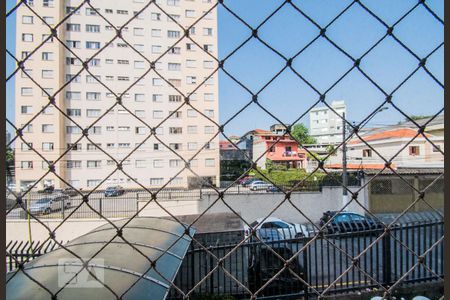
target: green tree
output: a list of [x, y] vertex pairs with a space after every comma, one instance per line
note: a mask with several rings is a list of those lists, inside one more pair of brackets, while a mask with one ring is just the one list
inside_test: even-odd
[[299, 124], [295, 124], [292, 128], [291, 133], [293, 137], [302, 144], [312, 144], [316, 143], [316, 139], [313, 137], [309, 135], [309, 130], [304, 124], [300, 123]]
[[13, 165], [14, 163], [14, 150], [10, 149], [12, 148], [7, 148], [6, 153], [6, 164], [9, 165]]

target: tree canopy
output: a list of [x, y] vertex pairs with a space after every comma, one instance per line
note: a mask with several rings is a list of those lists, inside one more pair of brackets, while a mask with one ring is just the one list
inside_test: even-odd
[[291, 132], [292, 136], [302, 144], [312, 144], [316, 143], [316, 139], [309, 134], [309, 130], [308, 129], [304, 124], [300, 123], [299, 124], [295, 124], [292, 128]]

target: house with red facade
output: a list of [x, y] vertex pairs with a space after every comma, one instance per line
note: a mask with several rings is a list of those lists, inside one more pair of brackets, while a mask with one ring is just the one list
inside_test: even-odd
[[260, 129], [256, 129], [249, 132], [242, 137], [239, 143], [240, 148], [242, 147], [246, 149], [252, 158], [253, 161], [256, 161], [258, 167], [265, 169], [268, 162], [270, 162], [274, 165], [284, 166], [289, 169], [294, 168], [294, 169], [298, 168], [305, 169], [307, 166], [307, 152], [298, 145], [297, 142], [288, 135], [283, 136], [284, 132], [273, 126], [271, 131]]

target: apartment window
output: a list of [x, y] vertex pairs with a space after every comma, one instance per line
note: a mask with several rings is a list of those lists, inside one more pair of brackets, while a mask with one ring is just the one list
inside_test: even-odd
[[135, 133], [138, 134], [145, 134], [146, 132], [146, 127], [135, 127]]
[[67, 115], [73, 117], [77, 117], [81, 116], [81, 109], [67, 109], [66, 111]]
[[144, 118], [145, 116], [145, 110], [135, 110], [135, 112], [134, 112], [137, 117]]
[[189, 18], [193, 18], [197, 16], [196, 15], [195, 10], [185, 10], [185, 17]]
[[106, 131], [114, 131], [115, 127], [113, 126], [106, 126]]
[[153, 114], [152, 114], [154, 119], [162, 119], [163, 117], [163, 111], [161, 110], [153, 110]]
[[170, 6], [179, 6], [180, 2], [180, 0], [167, 0], [167, 5]]
[[87, 187], [91, 187], [92, 188], [98, 186], [101, 182], [103, 180], [97, 179], [90, 179], [88, 180], [87, 181]]
[[42, 41], [49, 42], [47, 43], [52, 43], [53, 41], [53, 36], [52, 36], [48, 34], [42, 34]]
[[145, 100], [145, 94], [134, 94], [134, 101], [139, 102], [144, 102]]
[[181, 150], [182, 148], [182, 144], [180, 143], [170, 143], [169, 146], [172, 150]]
[[213, 34], [213, 29], [211, 28], [203, 28], [203, 35], [206, 36], [212, 36]]
[[178, 87], [182, 86], [181, 85], [181, 80], [179, 79], [170, 79], [168, 80], [173, 86]]
[[24, 96], [30, 96], [33, 94], [33, 90], [32, 87], [22, 87], [21, 90], [21, 95]]
[[42, 145], [42, 150], [45, 151], [53, 151], [54, 149], [54, 143], [52, 142], [43, 142]]
[[43, 0], [43, 7], [54, 7], [54, 0]]
[[101, 126], [94, 126], [90, 128], [88, 132], [90, 134], [94, 134], [96, 135], [101, 134]]
[[158, 143], [154, 143], [153, 145], [153, 149], [156, 150], [160, 150], [160, 145]]
[[108, 143], [107, 142], [106, 147], [110, 149], [112, 148], [115, 148], [115, 143]]
[[66, 8], [66, 14], [71, 14], [78, 15], [80, 14], [80, 10], [76, 10], [76, 7], [68, 6]]
[[205, 77], [204, 85], [213, 85], [214, 83], [214, 79], [212, 76], [208, 78]]
[[118, 76], [117, 79], [119, 81], [129, 81], [129, 77], [125, 76]]
[[168, 63], [168, 70], [173, 71], [180, 71], [181, 69], [181, 64], [179, 63]]
[[81, 98], [81, 92], [70, 91], [66, 91], [65, 96], [67, 100], [80, 100]]
[[130, 131], [130, 126], [118, 126], [118, 131]]
[[100, 59], [96, 58], [94, 58], [89, 61], [89, 66], [95, 67], [100, 65]]
[[170, 127], [169, 129], [169, 133], [172, 134], [182, 134], [182, 127]]
[[156, 168], [163, 168], [164, 166], [164, 160], [160, 159], [157, 159], [153, 160], [153, 167]]
[[54, 131], [54, 125], [52, 124], [42, 124], [42, 132], [45, 133], [53, 133]]
[[117, 63], [123, 65], [128, 65], [129, 64], [129, 60], [117, 60]]
[[86, 49], [100, 49], [100, 42], [90, 41], [86, 41]]
[[162, 52], [162, 47], [159, 45], [152, 45], [151, 50], [151, 51], [153, 54], [157, 54]]
[[67, 149], [71, 149], [71, 151], [81, 151], [82, 149], [81, 143], [74, 144], [72, 143], [68, 143], [67, 145]]
[[81, 168], [82, 164], [81, 160], [67, 160], [66, 163], [66, 167], [69, 168]]
[[30, 114], [34, 111], [33, 110], [32, 106], [21, 106], [21, 113], [24, 114]]
[[158, 135], [163, 135], [164, 130], [163, 129], [162, 127], [158, 127], [157, 129], [156, 127], [156, 132], [154, 132]]
[[54, 23], [54, 18], [52, 17], [44, 16], [43, 19], [43, 24], [53, 25]]
[[24, 33], [23, 35], [22, 33], [22, 41], [27, 42], [33, 42], [33, 34]]
[[100, 100], [100, 95], [102, 95], [98, 92], [87, 92], [86, 95], [86, 100], [89, 100], [96, 101]]
[[204, 133], [207, 134], [213, 134], [214, 132], [214, 127], [212, 126], [205, 126], [204, 129]]
[[144, 69], [145, 67], [145, 62], [143, 61], [134, 61], [134, 68], [137, 69]]
[[186, 50], [189, 51], [194, 51], [195, 49], [195, 44], [191, 43], [186, 43]]
[[138, 168], [144, 168], [146, 164], [146, 160], [140, 160], [136, 159], [135, 162], [135, 167]]
[[143, 36], [144, 34], [144, 28], [133, 28], [133, 32], [134, 36]]
[[86, 32], [89, 32], [96, 33], [100, 32], [100, 25], [86, 24]]
[[81, 133], [81, 129], [79, 127], [75, 126], [66, 126], [66, 133], [69, 134], [76, 134]]
[[153, 86], [162, 86], [163, 84], [163, 80], [160, 78], [153, 78], [152, 81]]
[[209, 60], [205, 61], [203, 61], [203, 67], [207, 69], [213, 69], [214, 67], [214, 62]]
[[213, 118], [214, 116], [214, 110], [206, 109], [208, 110], [204, 110], [204, 114], [208, 117]]
[[169, 162], [169, 167], [176, 168], [174, 167], [179, 167], [181, 164], [181, 160], [179, 159], [170, 159]]
[[162, 178], [150, 178], [150, 185], [153, 186], [159, 186], [163, 185], [164, 179]]
[[155, 102], [163, 102], [163, 95], [161, 94], [153, 94], [152, 97], [152, 101]]
[[204, 101], [214, 101], [214, 94], [212, 93], [205, 93], [204, 96]]
[[180, 31], [168, 30], [167, 33], [167, 37], [170, 38], [179, 38], [180, 36]]
[[197, 143], [195, 142], [188, 142], [187, 145], [188, 150], [197, 150]]
[[21, 169], [33, 169], [33, 161], [21, 161]]
[[414, 156], [420, 155], [420, 147], [418, 146], [409, 146], [409, 155]]
[[33, 16], [24, 16], [26, 15], [22, 16], [22, 24], [33, 24]]
[[21, 151], [31, 151], [31, 150], [33, 146], [33, 144], [31, 143], [21, 143]]
[[189, 161], [190, 168], [191, 167], [197, 167], [198, 165], [198, 161], [197, 159], [193, 159]]
[[205, 167], [214, 167], [215, 165], [215, 159], [213, 158], [208, 158], [206, 159], [205, 160]]
[[67, 31], [76, 32], [80, 32], [81, 28], [81, 25], [80, 24], [68, 23], [66, 25], [66, 29]]
[[88, 16], [92, 16], [97, 15], [96, 9], [95, 11], [93, 8], [88, 7], [87, 9], [86, 7], [86, 15]]
[[101, 160], [88, 160], [87, 163], [87, 167], [90, 168], [100, 168], [101, 166]]
[[113, 10], [111, 9], [105, 9], [105, 13], [110, 14], [114, 13], [113, 12]]
[[175, 14], [171, 14], [167, 17], [167, 21], [170, 22], [179, 21], [180, 17], [180, 15]]
[[187, 127], [187, 133], [190, 134], [197, 134], [197, 126], [195, 125], [190, 125], [188, 126]]
[[182, 100], [182, 99], [181, 95], [169, 95], [169, 102], [181, 102]]
[[208, 20], [213, 19], [213, 16], [211, 11], [207, 13], [204, 10], [203, 14], [204, 14], [206, 13], [203, 18], [203, 19]]
[[212, 52], [212, 49], [213, 45], [209, 44], [204, 44], [203, 49], [208, 52]]
[[186, 83], [189, 84], [196, 84], [196, 76], [187, 76], [186, 79]]
[[186, 60], [186, 67], [189, 68], [195, 68], [196, 66], [196, 60], [193, 60], [190, 59]]
[[130, 148], [131, 144], [129, 143], [118, 143], [118, 148]]
[[81, 62], [78, 58], [72, 57], [66, 57], [66, 65], [78, 65], [78, 66], [82, 64]]
[[156, 21], [161, 21], [161, 13], [151, 13], [151, 20]]
[[363, 157], [372, 157], [372, 150], [370, 149], [364, 149], [363, 152]]
[[28, 59], [27, 57], [29, 56], [30, 52], [28, 51], [22, 51], [21, 56], [22, 59], [32, 60], [32, 59], [31, 55]]
[[190, 27], [189, 30], [189, 35], [195, 35], [196, 34], [196, 30], [194, 26], [192, 27]]
[[193, 109], [187, 109], [187, 117], [197, 117], [197, 111], [196, 111]]
[[145, 49], [143, 44], [134, 44], [133, 46], [137, 51], [142, 53], [143, 51], [144, 53], [144, 49]]
[[33, 76], [33, 74], [32, 69], [24, 69], [22, 70], [21, 71], [21, 78], [28, 78]]
[[172, 47], [170, 48], [168, 53], [171, 54], [180, 54], [181, 52], [181, 48], [179, 47]]
[[98, 151], [99, 149], [100, 146], [101, 148], [101, 144], [99, 143], [95, 144], [91, 143], [88, 143], [87, 146], [87, 151]]
[[172, 119], [178, 119], [182, 118], [182, 112], [180, 111], [174, 111], [176, 112], [171, 111], [171, 112], [168, 113], [170, 114]]
[[152, 29], [151, 32], [151, 36], [154, 37], [161, 37], [161, 29]]
[[80, 41], [72, 40], [66, 40], [66, 43], [67, 47], [72, 48], [80, 49], [79, 48], [81, 47], [81, 43]]
[[99, 109], [87, 109], [86, 112], [86, 116], [89, 117], [99, 117], [101, 114], [101, 110]]
[[128, 15], [128, 11], [126, 10], [117, 10], [116, 13], [119, 14], [124, 15]]
[[49, 115], [53, 114], [54, 110], [54, 107], [53, 106], [49, 106], [47, 107], [42, 107], [43, 111], [42, 109], [42, 112], [44, 115]]

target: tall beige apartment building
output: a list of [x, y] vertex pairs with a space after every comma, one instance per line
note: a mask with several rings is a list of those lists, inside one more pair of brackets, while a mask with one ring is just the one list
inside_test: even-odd
[[[39, 187], [51, 184], [61, 189], [68, 183], [78, 188], [93, 188], [113, 173], [103, 186], [119, 184], [125, 187], [138, 187], [134, 180], [147, 187], [160, 187], [170, 180], [172, 188], [194, 186], [197, 177], [189, 170], [181, 171], [186, 165], [174, 152], [187, 160], [191, 158], [190, 165], [193, 172], [218, 184], [219, 178], [219, 149], [218, 136], [214, 137], [218, 129], [211, 120], [218, 122], [218, 73], [201, 84], [217, 67], [217, 62], [203, 50], [217, 57], [217, 21], [216, 10], [211, 11], [191, 28], [189, 34], [198, 45], [186, 38], [177, 43], [185, 31], [153, 3], [143, 10], [150, 0], [91, 0], [91, 4], [107, 21], [86, 4], [68, 17], [83, 1], [34, 0], [28, 2], [35, 12], [52, 28], [64, 20], [57, 28], [57, 35], [38, 47], [51, 33], [50, 28], [28, 8], [21, 6], [17, 13], [16, 58], [25, 60], [24, 69], [45, 91], [41, 90], [25, 73], [19, 71], [16, 76], [16, 126], [24, 128], [22, 137], [54, 165], [55, 174], [49, 174], [40, 181]], [[16, 186], [25, 186], [40, 179], [49, 169], [48, 164], [20, 140], [16, 140]], [[158, 0], [158, 5], [186, 29], [213, 6], [212, 0]], [[119, 161], [124, 160], [122, 168], [132, 179], [116, 168], [116, 163], [111, 157]], [[113, 26], [120, 28], [123, 39], [115, 38], [116, 32]], [[176, 89], [189, 97], [189, 102], [195, 109], [185, 104], [185, 99]], [[46, 93], [54, 95], [54, 105], [47, 106], [52, 99]], [[172, 84], [174, 88], [158, 76], [157, 72]], [[89, 128], [87, 137], [82, 135], [85, 128]], [[81, 70], [86, 62], [89, 71]], [[153, 128], [157, 137], [149, 136]], [[205, 147], [198, 155], [192, 158], [203, 147]], [[136, 14], [135, 18], [127, 23]]]

